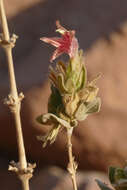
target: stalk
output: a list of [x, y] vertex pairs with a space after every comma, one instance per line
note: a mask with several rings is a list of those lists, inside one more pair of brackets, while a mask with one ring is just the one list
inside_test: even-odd
[[69, 173], [70, 173], [73, 186], [73, 190], [77, 190], [76, 175], [77, 164], [74, 160], [74, 158], [72, 154], [72, 144], [71, 140], [73, 129], [74, 128], [67, 128], [67, 143], [68, 151], [69, 161], [68, 168], [67, 168]]
[[11, 165], [9, 166], [9, 170], [15, 171], [21, 181], [23, 190], [29, 190], [29, 180], [32, 176], [33, 168], [35, 167], [35, 163], [34, 165], [28, 164], [27, 163], [25, 151], [23, 136], [21, 124], [20, 110], [21, 106], [21, 102], [24, 97], [23, 93], [21, 93], [18, 95], [15, 76], [13, 63], [12, 50], [15, 45], [15, 44], [17, 37], [14, 33], [12, 36], [13, 37], [10, 37], [8, 27], [7, 20], [4, 7], [3, 0], [0, 0], [0, 16], [1, 20], [2, 32], [3, 32], [1, 36], [0, 43], [4, 50], [7, 58], [8, 71], [9, 75], [10, 89], [10, 94], [9, 94], [7, 99], [5, 99], [5, 104], [7, 104], [14, 117], [15, 123], [16, 132], [16, 136], [18, 148], [19, 163], [11, 162]]

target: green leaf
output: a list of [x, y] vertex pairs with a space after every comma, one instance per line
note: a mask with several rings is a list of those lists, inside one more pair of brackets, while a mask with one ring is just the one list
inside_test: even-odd
[[68, 92], [68, 93], [72, 93], [74, 90], [74, 85], [73, 76], [74, 72], [72, 71], [72, 67], [71, 62], [69, 62], [66, 70], [65, 79], [65, 86]]
[[127, 177], [127, 166], [125, 166], [124, 171], [125, 176]]
[[110, 167], [109, 170], [109, 178], [112, 185], [116, 190], [127, 190], [127, 179], [126, 174], [124, 169], [116, 167]]
[[69, 93], [70, 91], [70, 93], [81, 89], [82, 88], [83, 88], [86, 82], [86, 70], [84, 66], [84, 60], [83, 51], [80, 51], [71, 59], [70, 60], [69, 64], [68, 64], [65, 76], [65, 85], [68, 90]]
[[77, 80], [76, 87], [77, 90], [82, 90], [80, 89], [84, 88], [85, 85], [87, 80], [87, 75], [86, 68], [84, 67], [82, 67], [81, 73], [79, 75], [79, 79]]
[[101, 190], [114, 190], [110, 188], [106, 185], [106, 184], [97, 179], [94, 181], [96, 181]]
[[115, 183], [115, 172], [116, 168], [111, 166], [110, 168], [109, 166], [109, 179], [111, 183], [111, 184]]
[[72, 71], [72, 67], [71, 62], [69, 62], [66, 69], [66, 79], [70, 78], [71, 73]]
[[127, 179], [125, 173], [124, 174], [124, 169], [120, 168], [116, 168], [115, 171], [114, 177], [116, 182], [121, 179]]
[[51, 89], [51, 94], [48, 101], [48, 112], [52, 113], [57, 115], [57, 112], [60, 106], [61, 108], [62, 104], [62, 99], [60, 94], [57, 88], [55, 88], [52, 84]]

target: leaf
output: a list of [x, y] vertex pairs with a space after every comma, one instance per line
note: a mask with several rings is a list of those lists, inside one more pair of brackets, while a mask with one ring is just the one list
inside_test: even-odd
[[86, 107], [87, 107], [87, 109], [86, 113], [88, 114], [95, 113], [100, 111], [101, 101], [101, 99], [99, 98], [95, 98], [92, 102], [88, 103]]
[[89, 102], [93, 101], [97, 95], [99, 89], [97, 87], [90, 86], [86, 87], [86, 88], [88, 92], [88, 95], [86, 101]]
[[124, 171], [126, 178], [127, 176], [127, 166], [125, 166]]
[[75, 90], [75, 80], [73, 78], [73, 74], [72, 72], [72, 77], [70, 79], [69, 77], [65, 84], [66, 88], [68, 92], [68, 93], [72, 94]]
[[81, 50], [79, 50], [71, 60], [70, 58], [70, 60], [72, 71], [79, 73], [81, 72], [82, 66], [84, 64], [84, 60], [83, 51]]
[[60, 61], [58, 61], [56, 67], [59, 73], [62, 73], [64, 76], [66, 71], [66, 67], [64, 63], [65, 62]]
[[110, 168], [109, 166], [109, 179], [111, 183], [111, 184], [115, 183], [115, 177], [114, 179], [115, 175], [115, 172], [116, 168], [111, 166]]
[[58, 125], [54, 125], [52, 128], [46, 135], [42, 136], [37, 136], [37, 139], [41, 141], [43, 141], [43, 148], [46, 147], [46, 146], [49, 140], [51, 145], [53, 143], [54, 143], [58, 134], [59, 131], [61, 127], [61, 125], [57, 124]]
[[65, 113], [69, 116], [67, 117], [72, 118], [73, 114], [74, 114], [76, 109], [77, 109], [77, 105], [79, 101], [79, 98], [77, 94], [70, 94], [72, 95], [68, 94], [65, 94], [63, 97], [63, 102], [65, 110]]
[[94, 113], [99, 112], [100, 108], [101, 102], [100, 98], [95, 98], [94, 101], [93, 101], [89, 103], [82, 102], [79, 106], [76, 112], [75, 111], [75, 116], [77, 120], [82, 121], [86, 119], [88, 115]]
[[58, 108], [62, 106], [62, 99], [60, 94], [57, 88], [55, 88], [52, 84], [51, 87], [51, 91], [52, 91], [48, 101], [48, 112], [55, 114], [57, 114], [57, 112]]
[[109, 178], [112, 185], [115, 189], [120, 190], [126, 190], [127, 188], [127, 179], [124, 169], [116, 167], [110, 167], [109, 170]]
[[[122, 180], [127, 180], [125, 173], [124, 174], [124, 169], [120, 168], [115, 168], [114, 179], [114, 184], [119, 184], [119, 181]], [[120, 183], [121, 183], [121, 182], [120, 181]]]
[[115, 175], [114, 176], [116, 181], [122, 179], [127, 179], [125, 173], [124, 174], [124, 169], [120, 168], [116, 168], [115, 171]]
[[54, 123], [58, 123], [62, 125], [63, 127], [68, 128], [75, 127], [76, 124], [77, 126], [77, 122], [74, 122], [74, 120], [71, 122], [70, 123], [62, 119], [51, 113], [46, 113], [48, 114], [44, 114], [40, 116], [39, 121], [41, 124], [53, 123], [52, 124]]
[[96, 87], [96, 83], [98, 79], [99, 79], [101, 75], [99, 73], [90, 83], [89, 81], [86, 87], [86, 88], [89, 93], [88, 92], [87, 102], [91, 102], [93, 99], [94, 101], [94, 99], [97, 95], [99, 88]]
[[69, 63], [66, 70], [66, 79], [70, 78], [70, 77], [72, 70], [72, 66], [70, 61]]
[[79, 73], [79, 78], [76, 84], [76, 89], [78, 90], [82, 90], [80, 89], [84, 88], [85, 85], [87, 80], [87, 74], [85, 66], [84, 68], [83, 66], [80, 74]]
[[68, 92], [71, 92], [69, 93], [79, 90], [84, 87], [84, 85], [86, 82], [86, 70], [83, 63], [84, 60], [83, 51], [80, 51], [71, 59], [70, 60], [69, 64], [68, 64], [65, 76], [65, 85], [68, 90]]
[[57, 78], [58, 85], [58, 89], [59, 89], [61, 93], [67, 93], [68, 91], [68, 90], [65, 85], [65, 82], [64, 77], [62, 73], [60, 73]]
[[106, 184], [97, 179], [94, 181], [96, 181], [101, 190], [114, 190], [110, 188], [106, 185]]
[[79, 121], [81, 121], [85, 120], [88, 115], [89, 114], [86, 114], [87, 107], [86, 107], [84, 103], [81, 103], [77, 110], [75, 114], [76, 119]]
[[71, 71], [66, 78], [65, 83], [66, 88], [68, 89], [68, 93], [73, 93], [76, 89], [76, 83], [78, 75], [77, 74], [75, 71]]

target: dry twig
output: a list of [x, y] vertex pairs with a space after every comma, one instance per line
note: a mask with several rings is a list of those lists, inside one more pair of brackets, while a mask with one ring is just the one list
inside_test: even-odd
[[5, 101], [5, 105], [6, 103], [9, 107], [14, 117], [15, 122], [16, 132], [17, 141], [19, 158], [19, 163], [11, 162], [11, 165], [9, 166], [9, 170], [15, 171], [22, 183], [22, 189], [25, 190], [29, 190], [29, 179], [32, 177], [33, 169], [35, 166], [35, 164], [27, 164], [25, 151], [23, 137], [22, 131], [21, 124], [20, 112], [21, 102], [24, 97], [23, 93], [18, 94], [17, 90], [15, 77], [13, 63], [12, 50], [15, 45], [15, 44], [17, 37], [14, 33], [12, 36], [13, 37], [10, 37], [8, 28], [7, 21], [4, 9], [3, 0], [0, 0], [0, 13], [2, 29], [3, 33], [1, 35], [0, 43], [4, 50], [7, 58], [8, 70], [9, 74], [10, 86], [10, 93]]

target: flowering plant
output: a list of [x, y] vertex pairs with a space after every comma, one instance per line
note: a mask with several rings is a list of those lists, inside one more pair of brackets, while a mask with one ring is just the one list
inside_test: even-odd
[[[101, 101], [99, 97], [97, 97], [98, 91], [98, 87], [96, 86], [96, 82], [100, 75], [97, 75], [90, 83], [87, 79], [87, 70], [84, 61], [83, 51], [79, 49], [78, 41], [75, 35], [75, 31], [70, 31], [66, 29], [60, 25], [59, 21], [56, 22], [57, 30], [55, 30], [61, 34], [61, 38], [56, 37], [50, 38], [43, 37], [41, 40], [52, 45], [56, 47], [56, 49], [53, 54], [50, 60], [52, 62], [59, 56], [64, 53], [69, 54], [69, 59], [67, 63], [61, 61], [57, 61], [55, 69], [51, 66], [50, 67], [49, 78], [51, 82], [51, 94], [49, 98], [48, 105], [48, 113], [41, 115], [37, 118], [37, 121], [42, 124], [52, 125], [51, 130], [44, 136], [39, 136], [38, 139], [43, 141], [43, 146], [44, 148], [47, 144], [49, 140], [50, 144], [54, 142], [61, 128], [66, 128], [67, 134], [71, 137], [74, 127], [78, 126], [78, 121], [82, 121], [86, 119], [88, 115], [98, 112], [100, 109]], [[99, 180], [95, 180], [99, 186], [101, 190], [113, 190], [112, 188], [116, 190], [127, 190], [127, 168], [109, 167], [109, 179], [113, 187], [111, 188], [107, 185]], [[77, 189], [76, 183], [75, 176], [77, 165], [74, 161], [74, 159], [71, 155], [70, 159], [70, 163], [71, 167], [68, 167], [68, 171], [69, 171], [72, 177], [73, 186], [75, 190]], [[73, 146], [68, 143], [68, 150], [69, 150], [69, 146]], [[69, 142], [71, 140], [68, 138]]]
[[51, 62], [57, 58], [57, 57], [63, 53], [67, 53], [70, 57], [67, 63], [60, 61], [57, 61], [55, 70], [51, 65], [50, 67], [49, 78], [51, 82], [51, 93], [48, 104], [48, 113], [41, 115], [37, 118], [37, 121], [42, 124], [52, 124], [53, 126], [51, 130], [47, 135], [43, 137], [38, 138], [44, 141], [43, 147], [45, 146], [49, 140], [52, 144], [55, 140], [60, 128], [64, 127], [67, 128], [73, 128], [78, 125], [78, 121], [82, 121], [86, 119], [87, 116], [91, 114], [99, 111], [100, 107], [100, 98], [97, 97], [98, 89], [96, 86], [96, 82], [99, 76], [96, 77], [93, 81], [89, 82], [87, 80], [87, 71], [85, 66], [84, 61], [83, 51], [78, 49], [79, 45], [77, 40], [75, 36], [75, 31], [69, 31], [62, 27], [58, 21], [56, 22], [57, 30], [62, 36], [61, 38], [42, 38], [40, 39], [56, 47], [57, 47], [50, 60]]
[[57, 31], [61, 34], [61, 38], [59, 37], [48, 38], [46, 37], [41, 38], [41, 40], [52, 45], [56, 47], [56, 49], [51, 57], [50, 62], [52, 62], [59, 56], [64, 53], [69, 54], [69, 59], [67, 63], [65, 63], [62, 61], [57, 61], [55, 69], [50, 65], [49, 77], [51, 84], [51, 94], [48, 101], [48, 113], [41, 115], [37, 117], [37, 121], [42, 124], [48, 125], [52, 125], [51, 130], [44, 136], [38, 136], [38, 139], [43, 141], [43, 147], [45, 147], [48, 142], [52, 143], [55, 141], [59, 131], [64, 128], [67, 130], [68, 147], [69, 163], [67, 168], [71, 176], [74, 190], [77, 190], [76, 179], [76, 175], [75, 177], [77, 167], [77, 163], [74, 161], [74, 157], [72, 155], [72, 147], [71, 138], [73, 130], [78, 124], [78, 122], [86, 119], [88, 115], [99, 111], [100, 109], [101, 102], [99, 97], [97, 97], [98, 91], [96, 84], [97, 78], [98, 80], [99, 75], [90, 82], [87, 81], [87, 70], [84, 63], [84, 58], [83, 51], [79, 49], [78, 41], [75, 35], [75, 30], [67, 30], [60, 25], [59, 21], [56, 21]]

